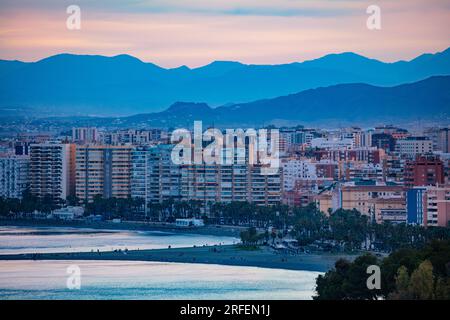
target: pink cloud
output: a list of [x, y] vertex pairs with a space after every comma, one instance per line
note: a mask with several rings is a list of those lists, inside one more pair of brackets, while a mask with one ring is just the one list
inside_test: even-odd
[[[398, 1], [377, 1], [382, 10], [382, 31], [369, 31], [366, 27], [366, 7], [370, 4], [362, 1], [340, 1], [341, 8], [351, 9], [348, 14], [335, 16], [323, 15], [301, 16], [223, 14], [219, 9], [235, 7], [235, 2], [217, 2], [214, 8], [210, 5], [204, 8], [218, 10], [217, 14], [208, 14], [182, 11], [153, 13], [119, 12], [112, 10], [82, 10], [82, 29], [78, 31], [67, 30], [65, 26], [66, 11], [30, 9], [1, 11], [0, 16], [0, 57], [4, 59], [17, 59], [31, 61], [62, 52], [110, 55], [128, 53], [146, 61], [154, 62], [167, 67], [174, 67], [184, 64], [191, 66], [203, 65], [215, 60], [235, 60], [247, 63], [283, 63], [312, 59], [331, 52], [353, 51], [386, 61], [412, 58], [420, 53], [439, 51], [449, 46], [450, 10], [442, 1], [435, 0], [436, 7], [426, 6], [427, 1], [412, 0], [408, 2]], [[319, 9], [328, 4], [337, 9], [337, 2], [327, 1], [305, 2], [281, 0], [281, 3]], [[276, 5], [276, 0], [265, 1], [263, 7], [269, 9]], [[189, 6], [191, 1], [181, 1], [179, 5]], [[246, 5], [257, 6], [256, 2], [247, 0]]]

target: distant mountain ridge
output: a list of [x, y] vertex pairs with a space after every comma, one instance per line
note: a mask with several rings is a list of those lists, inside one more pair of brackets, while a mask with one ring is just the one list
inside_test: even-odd
[[207, 103], [177, 102], [161, 112], [137, 114], [132, 116], [115, 118], [78, 118], [74, 120], [63, 118], [42, 119], [36, 121], [63, 121], [69, 125], [88, 125], [101, 126], [118, 125], [129, 128], [158, 127], [176, 127], [191, 128], [195, 120], [202, 120], [205, 126], [212, 126], [233, 128], [240, 127], [259, 127], [271, 124], [279, 125], [310, 124], [322, 124], [343, 123], [352, 124], [399, 123], [403, 121], [422, 119], [450, 123], [450, 76], [437, 76], [416, 82], [390, 87], [381, 87], [358, 83], [352, 84], [342, 84], [314, 89], [309, 89], [295, 94], [269, 99], [259, 100], [247, 103], [232, 104], [212, 109]]
[[159, 111], [177, 101], [203, 101], [211, 106], [219, 106], [236, 102], [246, 102], [287, 95], [305, 90], [347, 83], [363, 83], [376, 86], [396, 86], [404, 83], [415, 82], [435, 75], [450, 75], [450, 48], [442, 52], [434, 54], [423, 54], [412, 60], [386, 63], [353, 53], [330, 54], [315, 60], [277, 65], [248, 65], [237, 62], [217, 61], [202, 67], [193, 69], [186, 67], [166, 69], [151, 63], [147, 63], [128, 55], [120, 55], [111, 57], [62, 54], [50, 57], [32, 63], [0, 60], [0, 108], [32, 108], [57, 115], [126, 115]]

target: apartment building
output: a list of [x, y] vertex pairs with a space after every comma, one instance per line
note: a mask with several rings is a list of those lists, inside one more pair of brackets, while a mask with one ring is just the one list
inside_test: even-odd
[[306, 179], [310, 180], [317, 179], [316, 164], [310, 160], [291, 159], [287, 159], [282, 163], [283, 171], [282, 169], [283, 174], [283, 178], [284, 190], [287, 191], [293, 190], [295, 185], [298, 180], [302, 179]]
[[99, 142], [100, 138], [99, 132], [98, 132], [97, 128], [93, 127], [80, 127], [76, 128], [72, 128], [72, 142], [84, 144], [87, 143], [94, 143]]
[[426, 156], [419, 156], [414, 160], [410, 160], [406, 162], [404, 176], [404, 183], [406, 187], [423, 186], [434, 185], [439, 184], [443, 184], [445, 179], [443, 162], [441, 161], [439, 157], [432, 155], [428, 155]]
[[433, 150], [438, 151], [445, 153], [450, 153], [450, 128], [438, 128], [434, 127], [426, 130], [425, 131], [425, 135], [431, 139], [433, 143]]
[[334, 211], [340, 208], [348, 210], [356, 209], [363, 214], [368, 215], [375, 219], [375, 210], [377, 206], [379, 210], [390, 203], [382, 200], [395, 199], [401, 200], [405, 198], [405, 194], [403, 186], [383, 183], [382, 182], [368, 181], [364, 182], [350, 182], [337, 185], [339, 186], [333, 190], [333, 211]]
[[21, 198], [23, 193], [29, 186], [29, 175], [30, 159], [28, 156], [8, 155], [0, 156], [0, 197], [5, 198]]
[[156, 145], [158, 146], [139, 147], [133, 150], [131, 154], [131, 161], [132, 165], [131, 174], [131, 197], [144, 199], [146, 203], [159, 203], [170, 198], [175, 199], [180, 199], [180, 176], [181, 178], [180, 166], [174, 164], [171, 159], [171, 152], [174, 145]]
[[30, 144], [30, 169], [29, 173], [30, 181], [30, 190], [32, 194], [38, 197], [50, 197], [57, 203], [66, 199], [68, 195], [73, 195], [75, 190], [75, 145], [66, 143], [54, 142], [46, 142], [48, 143]]
[[383, 163], [383, 167], [384, 179], [389, 182], [402, 183], [404, 182], [404, 171], [406, 160], [397, 155], [388, 155], [384, 158]]
[[378, 149], [374, 147], [367, 147], [363, 148], [357, 148], [350, 150], [318, 150], [314, 151], [314, 156], [317, 160], [321, 160], [326, 159], [337, 162], [357, 161], [377, 164], [381, 163], [385, 156], [385, 153], [383, 149]]
[[407, 137], [406, 139], [396, 140], [395, 151], [399, 153], [408, 157], [413, 158], [419, 155], [427, 154], [433, 152], [433, 141], [426, 137]]
[[388, 222], [396, 224], [397, 223], [406, 223], [407, 217], [406, 205], [406, 201], [405, 197], [393, 198], [387, 198], [379, 197], [368, 201], [372, 207], [371, 212], [373, 212], [377, 223], [381, 223]]
[[426, 188], [426, 192], [424, 198], [424, 219], [423, 224], [426, 226], [435, 226], [448, 227], [450, 219], [450, 186], [431, 186]]
[[350, 181], [368, 180], [383, 181], [384, 177], [383, 169], [382, 165], [378, 164], [355, 162], [350, 162], [346, 164], [344, 171], [345, 173], [345, 180]]
[[280, 173], [273, 175], [266, 175], [261, 171], [265, 169], [260, 165], [239, 164], [229, 165], [185, 165], [181, 166], [181, 194], [182, 200], [196, 200], [200, 201], [205, 205], [211, 202], [247, 201], [260, 205], [273, 205], [281, 202], [282, 184], [282, 178]]
[[425, 187], [415, 187], [407, 191], [407, 201], [408, 223], [426, 226], [437, 226], [446, 227], [449, 225], [450, 217], [450, 186], [427, 186]]
[[127, 129], [125, 130], [119, 130], [112, 132], [105, 132], [101, 134], [101, 140], [103, 144], [120, 145], [127, 144], [143, 146], [152, 143], [168, 142], [169, 138], [167, 131], [159, 129], [142, 130], [132, 129]]
[[76, 196], [83, 201], [92, 201], [96, 195], [100, 195], [104, 198], [128, 198], [131, 194], [131, 158], [132, 146], [125, 146], [85, 145], [76, 147]]

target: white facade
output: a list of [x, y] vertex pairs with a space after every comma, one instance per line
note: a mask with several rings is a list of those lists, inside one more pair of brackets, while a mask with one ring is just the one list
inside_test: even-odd
[[151, 147], [143, 147], [133, 150], [131, 156], [131, 197], [144, 199], [146, 203], [160, 203], [171, 198], [176, 199], [180, 198], [180, 177], [181, 179], [180, 167], [172, 162], [171, 153], [173, 145], [159, 145]]
[[347, 149], [351, 149], [355, 146], [354, 145], [353, 139], [343, 138], [345, 139], [335, 138], [315, 138], [311, 140], [311, 148], [330, 149], [334, 150]]
[[412, 137], [407, 139], [397, 140], [396, 145], [396, 151], [401, 154], [413, 157], [420, 154], [425, 154], [433, 152], [433, 144], [432, 140], [419, 137]]
[[71, 220], [82, 217], [84, 213], [84, 208], [79, 206], [69, 206], [63, 208], [54, 210], [52, 213], [52, 217], [55, 218], [65, 220]]
[[196, 219], [193, 218], [189, 219], [176, 219], [176, 221], [175, 223], [177, 227], [199, 227], [204, 226], [204, 222], [203, 219]]
[[6, 156], [0, 157], [0, 197], [7, 198], [21, 198], [22, 194], [29, 185], [29, 169], [30, 161], [28, 156], [22, 156], [8, 155]]
[[291, 159], [283, 162], [282, 167], [284, 190], [287, 191], [293, 190], [297, 181], [301, 179], [312, 180], [317, 179], [317, 175], [316, 166], [311, 160], [305, 160]]

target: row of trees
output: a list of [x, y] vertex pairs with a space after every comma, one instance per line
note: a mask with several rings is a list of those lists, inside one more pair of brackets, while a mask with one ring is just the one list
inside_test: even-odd
[[85, 204], [87, 213], [92, 214], [100, 214], [109, 217], [117, 217], [126, 219], [145, 220], [171, 222], [178, 218], [202, 218], [212, 223], [234, 225], [261, 227], [266, 227], [273, 226], [280, 229], [286, 229], [288, 225], [293, 223], [294, 219], [291, 211], [288, 206], [283, 205], [267, 206], [258, 206], [252, 203], [246, 202], [232, 202], [228, 203], [212, 202], [206, 203], [196, 200], [182, 201], [170, 198], [159, 203], [148, 203], [146, 208], [143, 200], [130, 198], [126, 199], [109, 198], [105, 199], [99, 195], [94, 198], [92, 202]]
[[144, 200], [139, 198], [104, 198], [100, 195], [96, 195], [92, 202], [85, 203], [85, 214], [102, 215], [105, 219], [120, 218], [127, 220], [133, 220], [137, 216], [141, 209], [145, 204]]
[[399, 248], [404, 247], [418, 248], [433, 239], [437, 239], [446, 240], [450, 239], [450, 229], [442, 227], [433, 227], [425, 228], [421, 226], [404, 224], [397, 224], [385, 223], [379, 224], [373, 221], [367, 216], [362, 214], [356, 210], [348, 210], [340, 209], [328, 216], [324, 215], [313, 204], [306, 207], [300, 208], [294, 208], [294, 228], [292, 235], [299, 240], [300, 245], [306, 245], [312, 243], [317, 240], [331, 240], [342, 243], [348, 250], [360, 249], [363, 243], [368, 247], [377, 249], [381, 251], [390, 252]]
[[[425, 228], [418, 226], [402, 224], [397, 225], [386, 223], [378, 224], [355, 210], [338, 210], [332, 214], [326, 215], [318, 210], [314, 203], [304, 207], [297, 207], [291, 208], [285, 205], [261, 206], [246, 202], [215, 203], [206, 203], [197, 200], [181, 201], [171, 198], [159, 203], [149, 203], [146, 208], [144, 199], [130, 198], [109, 198], [105, 199], [100, 195], [96, 195], [92, 202], [85, 203], [85, 214], [102, 215], [105, 219], [120, 218], [124, 220], [139, 220], [172, 222], [178, 218], [203, 218], [208, 223], [235, 225], [263, 228], [273, 227], [285, 235], [289, 229], [292, 236], [298, 240], [300, 245], [307, 245], [318, 241], [331, 240], [342, 245], [348, 250], [360, 249], [363, 243], [380, 250], [390, 252], [403, 246], [412, 247], [419, 247], [433, 239], [450, 239], [450, 228]], [[0, 199], [0, 214], [4, 215], [39, 211], [48, 213], [64, 204], [72, 205], [79, 204], [80, 200], [72, 196], [64, 202], [55, 203], [51, 197], [35, 198], [27, 190], [21, 199]]]
[[46, 213], [50, 213], [51, 211], [60, 207], [61, 203], [55, 202], [53, 198], [49, 196], [47, 196], [40, 198], [33, 196], [27, 189], [23, 194], [21, 199], [13, 198], [0, 198], [0, 216], [6, 216], [18, 214], [23, 213], [31, 213], [35, 211]]
[[[316, 281], [316, 295], [313, 299], [320, 300], [369, 299], [377, 299], [381, 298], [388, 299], [450, 299], [450, 241], [434, 240], [420, 249], [404, 249], [398, 250], [381, 260], [370, 254], [366, 254], [357, 258], [352, 262], [342, 259], [337, 261], [334, 268], [324, 275], [320, 275]], [[380, 267], [381, 289], [370, 289], [367, 285], [368, 274], [366, 269], [374, 264]]]

